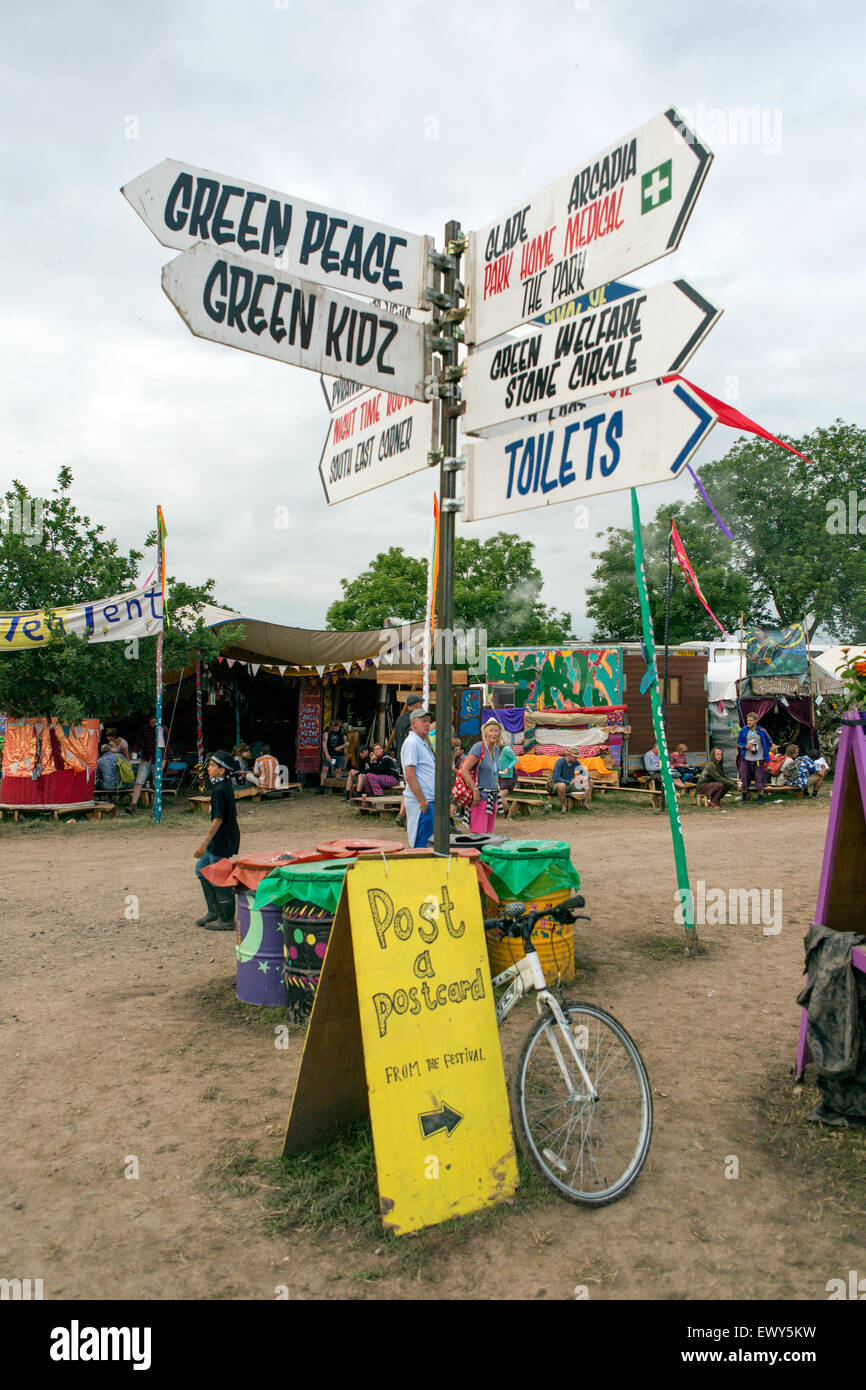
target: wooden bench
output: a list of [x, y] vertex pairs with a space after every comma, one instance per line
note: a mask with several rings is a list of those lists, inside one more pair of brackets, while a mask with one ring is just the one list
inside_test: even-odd
[[[250, 787], [246, 789], [234, 789], [235, 801], [249, 800], [258, 804], [262, 799], [262, 791], [258, 788]], [[210, 806], [210, 795], [198, 795], [189, 798], [189, 803], [196, 811], [208, 813]]]
[[40, 813], [51, 816], [52, 820], [57, 821], [68, 816], [73, 816], [77, 814], [84, 814], [86, 818], [100, 820], [104, 817], [112, 818], [116, 817], [116, 805], [112, 802], [98, 804], [94, 802], [89, 804], [64, 808], [50, 808], [34, 805], [2, 806], [2, 815], [11, 814], [13, 821], [17, 822], [22, 814]]
[[362, 814], [391, 815], [397, 816], [403, 796], [399, 794], [395, 795], [384, 795], [380, 797], [352, 797], [351, 802]]

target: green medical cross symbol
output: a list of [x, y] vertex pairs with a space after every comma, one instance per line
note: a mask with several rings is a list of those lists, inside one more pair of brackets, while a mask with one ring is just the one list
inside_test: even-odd
[[672, 196], [672, 161], [668, 160], [641, 176], [641, 213], [643, 214], [670, 200]]

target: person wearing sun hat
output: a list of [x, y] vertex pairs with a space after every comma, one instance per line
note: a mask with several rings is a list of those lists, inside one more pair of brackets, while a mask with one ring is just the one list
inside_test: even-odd
[[210, 930], [234, 930], [234, 892], [230, 889], [218, 888], [202, 875], [203, 869], [219, 860], [237, 854], [240, 839], [231, 774], [234, 768], [234, 759], [230, 753], [221, 749], [210, 755], [207, 764], [207, 774], [213, 785], [210, 800], [210, 827], [194, 852], [196, 872], [207, 904], [207, 913], [195, 923]]

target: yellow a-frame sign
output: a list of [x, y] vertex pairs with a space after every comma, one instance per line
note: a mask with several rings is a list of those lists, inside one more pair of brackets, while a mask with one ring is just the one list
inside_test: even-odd
[[318, 987], [287, 1128], [284, 1152], [291, 1153], [321, 1145], [370, 1108], [382, 1214], [385, 1226], [399, 1235], [489, 1206], [512, 1195], [519, 1182], [475, 870], [468, 859], [401, 856], [397, 858], [360, 860], [347, 872]]

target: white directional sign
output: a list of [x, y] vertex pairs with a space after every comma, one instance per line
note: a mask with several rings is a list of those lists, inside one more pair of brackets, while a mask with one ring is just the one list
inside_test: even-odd
[[425, 403], [385, 392], [365, 390], [361, 395], [349, 395], [343, 407], [332, 413], [319, 470], [328, 503], [332, 505], [428, 467], [428, 452], [437, 446], [439, 402]]
[[718, 418], [681, 380], [647, 388], [625, 398], [598, 397], [590, 406], [543, 426], [525, 423], [518, 431], [462, 446], [467, 460], [465, 521], [482, 519], [671, 479], [678, 475]]
[[405, 232], [240, 180], [168, 159], [123, 186], [122, 193], [163, 246], [185, 250], [202, 241], [264, 261], [319, 284], [370, 297], [383, 296], [399, 304], [426, 306], [427, 262], [433, 239]]
[[713, 157], [673, 107], [475, 233], [470, 238], [468, 279], [469, 311], [466, 321], [466, 342], [481, 343], [504, 333], [567, 300], [662, 257], [677, 247]]
[[464, 390], [467, 406], [462, 426], [469, 434], [503, 421], [516, 419], [542, 409], [549, 409], [680, 371], [723, 312], [683, 279], [642, 291], [541, 328], [531, 334], [473, 352], [468, 356]]
[[429, 329], [395, 314], [242, 257], [229, 256], [201, 242], [163, 267], [162, 287], [194, 335], [335, 377], [345, 375], [358, 383], [425, 400], [425, 378], [430, 372], [430, 356], [426, 341]]

